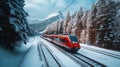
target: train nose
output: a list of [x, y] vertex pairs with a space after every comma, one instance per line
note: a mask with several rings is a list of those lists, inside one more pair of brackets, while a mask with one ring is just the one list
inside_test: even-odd
[[73, 52], [77, 52], [80, 48], [79, 47], [75, 47], [72, 49]]
[[79, 48], [80, 50], [80, 45], [77, 41], [77, 43], [73, 43], [74, 48]]

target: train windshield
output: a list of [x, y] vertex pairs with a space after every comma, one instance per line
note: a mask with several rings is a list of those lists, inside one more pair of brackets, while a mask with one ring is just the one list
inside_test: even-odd
[[78, 40], [76, 36], [72, 36], [70, 35], [69, 37], [72, 42], [78, 42]]

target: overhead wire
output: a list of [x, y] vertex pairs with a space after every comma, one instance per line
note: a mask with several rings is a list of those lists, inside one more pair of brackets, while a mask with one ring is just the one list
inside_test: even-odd
[[[64, 11], [69, 8], [76, 0], [72, 0], [72, 2], [65, 7], [62, 11], [62, 12], [66, 12]], [[50, 15], [55, 7], [55, 5], [56, 5], [58, 0], [56, 0], [51, 9], [48, 15]]]
[[76, 0], [72, 0], [72, 2], [65, 7], [62, 12], [63, 12], [71, 6]]
[[52, 12], [55, 7], [55, 5], [56, 5], [58, 0], [56, 0], [51, 9], [48, 15], [52, 13]]
[[55, 7], [55, 5], [56, 5], [58, 0], [56, 0], [51, 9], [49, 13], [47, 14], [50, 15]]
[[[65, 7], [62, 11], [63, 12], [71, 6], [76, 0], [72, 0], [72, 2]], [[54, 7], [55, 9], [55, 5], [56, 5], [58, 0], [56, 0], [51, 9], [49, 13], [47, 14], [50, 15], [53, 11]]]

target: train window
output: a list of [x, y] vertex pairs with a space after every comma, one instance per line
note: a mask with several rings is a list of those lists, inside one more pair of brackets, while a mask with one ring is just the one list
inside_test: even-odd
[[54, 38], [52, 39], [58, 42], [68, 42], [63, 38]]
[[67, 42], [63, 39], [60, 39], [61, 42]]
[[54, 40], [59, 42], [60, 41], [59, 38], [54, 38]]
[[70, 40], [73, 42], [78, 42], [78, 40], [76, 36], [70, 35], [69, 36]]

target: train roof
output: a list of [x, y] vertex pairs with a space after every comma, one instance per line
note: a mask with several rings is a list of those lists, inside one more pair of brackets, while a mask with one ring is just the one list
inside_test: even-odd
[[74, 36], [76, 35], [66, 34], [60, 34], [56, 35], [52, 34], [50, 35], [44, 35], [44, 36], [56, 38], [59, 37], [63, 38], [64, 37], [70, 36]]

